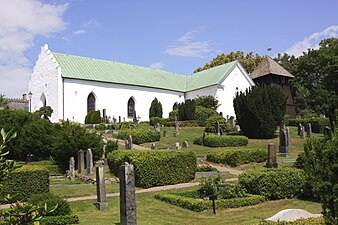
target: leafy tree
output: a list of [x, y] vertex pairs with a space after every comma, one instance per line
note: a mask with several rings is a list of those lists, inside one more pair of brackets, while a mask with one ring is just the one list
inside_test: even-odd
[[51, 116], [53, 112], [53, 109], [49, 106], [44, 106], [42, 107], [38, 110], [34, 112], [34, 113], [38, 115], [42, 118], [46, 120], [50, 120], [49, 119]]
[[219, 106], [218, 101], [216, 98], [210, 95], [208, 96], [202, 96], [195, 98], [196, 106], [199, 106], [210, 109], [217, 110], [218, 106]]
[[218, 115], [217, 114], [216, 110], [210, 108], [206, 108], [201, 106], [196, 106], [195, 117], [195, 121], [197, 122], [199, 126], [206, 126], [206, 123], [207, 119], [214, 115]]
[[178, 107], [178, 116], [179, 120], [193, 120], [195, 117], [196, 104], [194, 99], [188, 99], [184, 102], [179, 104]]
[[228, 63], [237, 60], [241, 63], [247, 72], [250, 73], [254, 70], [261, 61], [263, 57], [257, 54], [254, 55], [253, 52], [250, 52], [245, 55], [243, 51], [239, 51], [235, 52], [231, 52], [228, 54], [223, 54], [225, 53], [216, 56], [210, 63], [205, 64], [205, 66], [201, 68], [202, 67], [200, 67], [194, 71], [194, 73], [202, 71], [210, 68]]
[[162, 118], [163, 113], [162, 109], [162, 105], [161, 102], [158, 101], [156, 97], [155, 98], [152, 102], [149, 110], [149, 118], [155, 117]]
[[233, 102], [237, 120], [239, 124], [244, 135], [250, 138], [270, 138], [274, 137], [275, 130], [282, 120], [285, 113], [286, 107], [286, 99], [284, 95], [278, 88], [270, 86], [255, 86], [250, 89], [248, 89], [244, 92], [237, 93], [235, 98]]
[[326, 224], [338, 224], [338, 201], [337, 203], [338, 195], [338, 137], [337, 131], [334, 138], [332, 141], [328, 140], [312, 139], [308, 140], [304, 146], [304, 154], [302, 154], [302, 162], [307, 179], [314, 188], [314, 192], [319, 196], [322, 204], [322, 212], [324, 216]]

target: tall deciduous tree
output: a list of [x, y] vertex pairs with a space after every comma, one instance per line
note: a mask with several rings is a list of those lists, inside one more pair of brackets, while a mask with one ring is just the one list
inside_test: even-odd
[[149, 118], [155, 117], [162, 118], [163, 113], [161, 101], [160, 103], [156, 97], [155, 98], [152, 102], [149, 110]]
[[234, 52], [230, 52], [229, 54], [223, 54], [225, 53], [216, 56], [210, 63], [206, 63], [204, 67], [200, 67], [195, 70], [194, 73], [202, 71], [210, 68], [228, 63], [237, 60], [241, 63], [247, 72], [250, 73], [254, 70], [261, 61], [263, 57], [259, 55], [252, 52], [250, 52], [245, 55], [243, 51], [238, 51]]

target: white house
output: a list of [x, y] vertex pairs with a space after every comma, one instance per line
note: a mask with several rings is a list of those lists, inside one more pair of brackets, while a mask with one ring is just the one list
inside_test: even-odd
[[161, 102], [163, 109], [163, 116], [168, 118], [169, 112], [173, 110], [174, 105], [199, 96], [211, 95], [218, 99], [220, 105], [218, 109], [225, 116], [235, 116], [233, 105], [233, 99], [237, 91], [243, 91], [254, 84], [240, 63], [236, 61], [186, 76], [153, 69], [110, 61], [51, 52], [46, 43], [42, 47], [29, 83], [29, 91], [33, 93], [31, 101], [31, 110], [35, 111], [45, 105], [51, 106], [53, 110], [51, 121], [69, 120], [83, 123], [87, 112], [91, 110], [99, 110], [112, 118], [123, 118], [127, 121], [132, 119], [135, 111], [140, 120], [148, 120], [150, 106], [155, 97]]

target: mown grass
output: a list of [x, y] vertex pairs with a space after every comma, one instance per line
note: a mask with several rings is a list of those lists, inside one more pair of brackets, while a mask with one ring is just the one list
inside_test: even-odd
[[[137, 224], [143, 225], [174, 224], [192, 224], [196, 225], [209, 224], [227, 224], [231, 225], [252, 223], [257, 222], [262, 219], [268, 218], [281, 210], [289, 208], [299, 208], [304, 209], [312, 213], [320, 213], [321, 207], [319, 203], [310, 202], [297, 199], [282, 200], [265, 202], [258, 205], [233, 209], [217, 210], [216, 215], [213, 214], [211, 210], [200, 212], [195, 212], [165, 203], [155, 199], [154, 197], [154, 193], [146, 193], [142, 194], [137, 194], [136, 198], [137, 210]], [[119, 197], [108, 198], [109, 208], [107, 211], [98, 211], [93, 204], [96, 202], [92, 200], [90, 201], [72, 202], [70, 203], [73, 210], [75, 210], [80, 219], [80, 224], [88, 225], [99, 224], [103, 225], [114, 224], [119, 224], [120, 220], [119, 213]]]

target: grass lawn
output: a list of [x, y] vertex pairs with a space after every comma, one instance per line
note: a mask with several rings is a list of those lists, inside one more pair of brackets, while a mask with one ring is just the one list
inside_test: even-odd
[[[167, 224], [227, 224], [231, 225], [252, 223], [269, 217], [281, 210], [289, 208], [299, 208], [304, 209], [312, 213], [321, 213], [321, 207], [319, 203], [304, 201], [295, 199], [272, 201], [266, 202], [258, 205], [234, 209], [218, 210], [214, 216], [211, 210], [200, 212], [195, 212], [165, 203], [155, 199], [154, 197], [154, 193], [146, 193], [142, 194], [137, 194], [137, 223], [150, 225]], [[98, 211], [93, 204], [96, 202], [92, 200], [88, 201], [72, 202], [70, 203], [73, 210], [75, 210], [80, 220], [80, 224], [88, 225], [101, 224], [99, 225], [112, 224], [119, 224], [119, 197], [108, 198], [109, 208], [107, 211]]]

